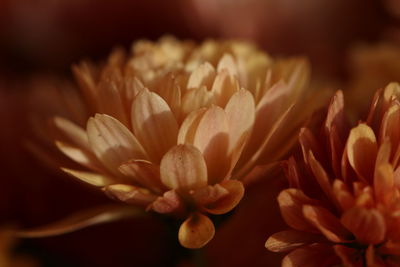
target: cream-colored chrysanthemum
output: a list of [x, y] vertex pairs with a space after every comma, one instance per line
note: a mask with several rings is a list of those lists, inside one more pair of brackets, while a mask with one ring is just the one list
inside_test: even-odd
[[251, 45], [232, 41], [207, 41], [197, 46], [190, 42], [181, 42], [169, 37], [156, 43], [141, 41], [133, 45], [132, 54], [128, 56], [121, 50], [115, 50], [104, 65], [96, 65], [85, 62], [73, 67], [83, 98], [69, 98], [69, 106], [86, 107], [73, 112], [78, 119], [96, 113], [88, 119], [86, 126], [61, 117], [54, 118], [54, 140], [60, 151], [85, 168], [81, 169], [62, 168], [64, 171], [85, 182], [102, 188], [108, 196], [126, 203], [141, 206], [146, 209], [184, 219], [179, 231], [179, 239], [182, 245], [189, 248], [203, 247], [214, 236], [214, 225], [206, 214], [223, 214], [234, 208], [243, 196], [244, 188], [241, 180], [250, 180], [266, 170], [289, 150], [295, 140], [297, 130], [316, 105], [320, 104], [316, 98], [309, 102], [311, 93], [307, 86], [309, 70], [303, 59], [274, 60]]

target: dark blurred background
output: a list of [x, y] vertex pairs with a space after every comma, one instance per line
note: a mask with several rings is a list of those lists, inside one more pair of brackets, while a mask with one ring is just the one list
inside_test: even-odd
[[[394, 42], [397, 47], [400, 4], [395, 0], [279, 0], [105, 0], [0, 0], [0, 224], [8, 224], [30, 227], [56, 220], [74, 211], [97, 204], [109, 202], [102, 194], [42, 166], [39, 161], [27, 152], [23, 144], [29, 136], [29, 101], [25, 97], [28, 82], [32, 76], [41, 75], [70, 76], [70, 66], [83, 58], [100, 59], [105, 57], [115, 45], [120, 45], [128, 49], [133, 41], [144, 38], [154, 40], [166, 34], [200, 41], [206, 38], [232, 38], [252, 41], [272, 55], [304, 55], [310, 58], [314, 75], [320, 79], [333, 80], [340, 84], [351, 76], [347, 66], [349, 51], [359, 43], [373, 44], [383, 41]], [[95, 227], [64, 236], [37, 240], [20, 241], [14, 254], [27, 254], [39, 261], [39, 266], [174, 266], [177, 249], [168, 243], [170, 238], [164, 225], [154, 218], [142, 218], [134, 220]], [[210, 266], [243, 266], [246, 262], [253, 266], [274, 266], [280, 260], [280, 256], [269, 254], [263, 246], [268, 235], [277, 231], [281, 223], [269, 218], [279, 218], [279, 213], [273, 201], [277, 191], [271, 191], [271, 182], [278, 189], [281, 182], [278, 178], [274, 181], [265, 181], [255, 189], [250, 189], [233, 220], [222, 227], [216, 239], [204, 250]], [[254, 241], [258, 248], [252, 249], [250, 241]], [[189, 262], [182, 262], [181, 266], [190, 266]]]

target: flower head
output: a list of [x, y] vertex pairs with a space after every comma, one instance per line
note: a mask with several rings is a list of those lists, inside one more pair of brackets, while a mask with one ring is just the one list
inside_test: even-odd
[[397, 266], [400, 262], [400, 233], [399, 229], [400, 189], [398, 181], [400, 133], [399, 124], [400, 117], [399, 84], [390, 84], [384, 89], [377, 92], [371, 106], [367, 119], [350, 129], [345, 121], [343, 95], [339, 90], [333, 98], [320, 134], [306, 128], [301, 131], [299, 138], [302, 150], [302, 159], [290, 158], [286, 163], [286, 174], [289, 181], [290, 188], [283, 190], [278, 197], [282, 216], [291, 229], [274, 234], [267, 240], [266, 247], [272, 251], [291, 251], [283, 260], [283, 266], [303, 266], [312, 261], [315, 266], [341, 264], [348, 266]]
[[[96, 65], [86, 62], [73, 67], [83, 97], [67, 97], [67, 101], [76, 118], [87, 118], [86, 127], [78, 120], [54, 117], [53, 138], [59, 150], [81, 166], [81, 168], [61, 168], [67, 173], [85, 182], [101, 188], [111, 198], [149, 210], [184, 219], [179, 231], [179, 239], [182, 245], [189, 248], [203, 247], [214, 235], [214, 225], [205, 214], [222, 214], [231, 210], [238, 204], [244, 193], [243, 180], [250, 180], [269, 167], [272, 162], [285, 154], [291, 146], [299, 126], [313, 109], [313, 105], [303, 106], [309, 94], [305, 89], [308, 78], [308, 68], [304, 61], [296, 59], [275, 61], [252, 46], [244, 43], [207, 41], [198, 46], [190, 42], [180, 42], [172, 38], [165, 38], [156, 43], [141, 41], [132, 46], [132, 56], [128, 56], [121, 50], [115, 50], [104, 65]], [[289, 127], [283, 123], [290, 119], [292, 123]], [[254, 167], [262, 165], [256, 172]]]

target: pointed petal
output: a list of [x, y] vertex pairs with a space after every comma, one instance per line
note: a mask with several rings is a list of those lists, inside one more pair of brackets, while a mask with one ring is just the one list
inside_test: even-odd
[[349, 190], [347, 186], [342, 180], [336, 179], [335, 180], [333, 184], [333, 192], [335, 196], [336, 200], [339, 204], [341, 208], [342, 211], [345, 211], [351, 208], [355, 205], [355, 201], [354, 197], [350, 191]]
[[230, 168], [230, 159], [228, 154], [229, 138], [229, 129], [227, 117], [225, 111], [221, 108], [216, 106], [212, 106], [204, 114], [197, 128], [193, 144], [196, 147], [202, 152], [207, 166], [209, 184], [214, 184], [224, 179], [228, 173]]
[[384, 240], [386, 232], [386, 227], [385, 220], [380, 212], [374, 209], [368, 209], [360, 207], [355, 207], [343, 214], [341, 221], [343, 225], [353, 233], [356, 237], [358, 241], [364, 244], [373, 244], [373, 245], [381, 243]]
[[106, 186], [111, 184], [115, 182], [112, 178], [96, 173], [74, 170], [66, 168], [61, 168], [63, 171], [80, 180], [89, 184], [100, 187]]
[[198, 149], [190, 145], [177, 145], [168, 151], [163, 158], [160, 166], [161, 180], [168, 188], [186, 191], [197, 188], [202, 187], [207, 185], [207, 167], [202, 154]]
[[322, 236], [320, 235], [300, 231], [292, 230], [287, 230], [276, 233], [269, 237], [264, 246], [269, 250], [273, 252], [286, 252], [308, 244], [315, 243], [322, 240]]
[[105, 223], [125, 218], [141, 216], [143, 214], [142, 210], [133, 208], [132, 207], [112, 205], [106, 205], [79, 212], [57, 222], [44, 226], [32, 229], [22, 230], [16, 233], [18, 236], [24, 238], [32, 238], [54, 236], [72, 232], [94, 225], [98, 224]]
[[164, 154], [176, 143], [178, 131], [178, 124], [168, 104], [158, 95], [147, 90], [140, 93], [136, 98], [132, 106], [132, 124], [135, 134], [142, 145], [144, 146], [153, 162], [159, 162]]
[[97, 114], [94, 118], [90, 118], [87, 125], [87, 132], [90, 145], [93, 151], [101, 162], [114, 174], [119, 175], [118, 168], [122, 163], [133, 158], [136, 159], [146, 159], [145, 153], [140, 144], [129, 130], [121, 123], [115, 119], [107, 115], [103, 115]]
[[215, 229], [213, 224], [211, 220], [206, 216], [200, 213], [193, 213], [189, 218], [184, 221], [179, 230], [178, 236], [180, 244], [186, 248], [195, 249], [200, 248], [206, 245], [213, 237], [215, 233]]
[[237, 206], [241, 199], [243, 198], [245, 189], [243, 185], [240, 181], [234, 180], [227, 180], [220, 183], [220, 186], [224, 188], [227, 194], [223, 195], [221, 193], [220, 198], [215, 200], [208, 203], [205, 203], [203, 207], [206, 212], [213, 214], [222, 214], [226, 213], [230, 211]]
[[115, 184], [104, 187], [104, 192], [111, 198], [119, 200], [128, 204], [137, 205], [146, 207], [154, 201], [156, 200], [157, 196], [151, 193], [147, 190], [143, 188], [138, 187], [125, 184]]
[[142, 160], [131, 160], [122, 164], [119, 168], [120, 172], [125, 175], [131, 178], [136, 182], [143, 187], [147, 188], [158, 193], [165, 191], [165, 187], [162, 183], [160, 177], [160, 170], [159, 166], [148, 161]]
[[347, 145], [347, 153], [349, 162], [359, 177], [365, 181], [371, 182], [372, 180], [374, 165], [376, 158], [378, 149], [376, 140], [375, 135], [373, 131], [368, 125], [364, 124], [360, 124], [351, 130], [348, 138]]

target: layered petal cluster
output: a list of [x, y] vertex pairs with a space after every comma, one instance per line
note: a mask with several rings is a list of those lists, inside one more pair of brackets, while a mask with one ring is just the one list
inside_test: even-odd
[[344, 115], [344, 98], [340, 90], [333, 98], [321, 131], [313, 131], [304, 127], [299, 136], [302, 152], [302, 159], [290, 158], [286, 163], [286, 174], [290, 187], [279, 194], [278, 200], [282, 216], [291, 229], [276, 233], [267, 239], [266, 246], [269, 250], [277, 252], [290, 252], [282, 261], [282, 266], [333, 266], [339, 264], [346, 266], [398, 266], [400, 262], [400, 175], [399, 161], [400, 157], [400, 86], [394, 83], [389, 85], [383, 90], [378, 90], [374, 98], [366, 121], [360, 121], [357, 126], [350, 129]]
[[[307, 90], [308, 72], [307, 64], [301, 59], [273, 60], [252, 46], [244, 43], [207, 41], [197, 46], [190, 42], [180, 42], [172, 38], [165, 38], [156, 43], [142, 41], [134, 44], [131, 56], [120, 50], [115, 50], [103, 66], [85, 62], [73, 67], [81, 92], [64, 94], [66, 106], [74, 116], [53, 118], [52, 135], [58, 149], [81, 167], [62, 167], [65, 172], [87, 183], [99, 187], [111, 198], [146, 209], [184, 219], [179, 231], [179, 239], [182, 245], [189, 248], [203, 247], [214, 235], [214, 225], [205, 214], [224, 214], [236, 206], [244, 194], [244, 186], [240, 180], [250, 180], [269, 168], [271, 163], [283, 156], [292, 146], [299, 127], [314, 108], [310, 101], [311, 91]], [[82, 122], [86, 116], [86, 127]]]

